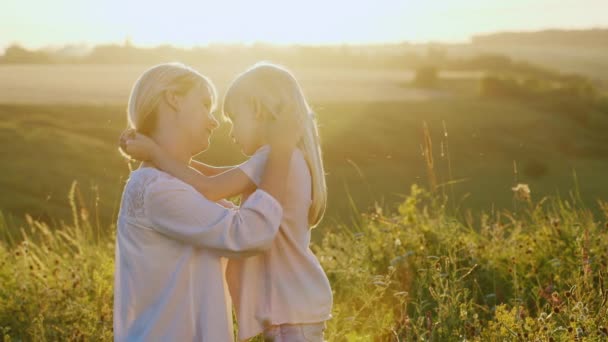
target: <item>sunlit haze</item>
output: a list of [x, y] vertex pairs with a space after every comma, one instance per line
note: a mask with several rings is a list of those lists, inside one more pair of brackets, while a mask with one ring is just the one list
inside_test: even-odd
[[179, 0], [158, 2], [138, 0], [126, 1], [113, 0], [99, 1], [64, 0], [48, 1], [20, 0], [3, 0], [0, 7], [0, 48], [15, 42], [30, 48], [70, 44], [120, 43], [129, 38], [135, 45], [148, 46], [164, 44], [187, 47], [217, 43], [241, 43], [264, 42], [278, 44], [341, 44], [438, 41], [443, 42], [466, 42], [474, 34], [501, 31], [525, 31], [552, 28], [579, 28], [608, 27], [608, 0], [515, 0], [507, 1], [461, 0], [425, 1], [420, 0], [330, 1], [313, 0], [301, 1], [258, 0], [196, 1]]

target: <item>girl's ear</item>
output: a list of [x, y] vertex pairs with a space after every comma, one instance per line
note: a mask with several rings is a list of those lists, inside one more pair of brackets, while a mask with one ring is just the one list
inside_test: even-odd
[[166, 90], [164, 93], [164, 99], [165, 101], [174, 111], [178, 112], [180, 107], [180, 103], [178, 97], [178, 95], [174, 92], [170, 90]]

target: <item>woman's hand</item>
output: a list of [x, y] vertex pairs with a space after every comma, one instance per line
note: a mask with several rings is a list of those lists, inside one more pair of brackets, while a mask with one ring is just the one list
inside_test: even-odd
[[302, 137], [304, 130], [303, 126], [305, 123], [290, 115], [287, 115], [268, 121], [266, 125], [266, 137], [267, 141], [271, 147], [287, 149], [288, 150], [293, 149]]
[[121, 148], [130, 158], [142, 161], [153, 161], [160, 149], [160, 147], [150, 138], [133, 130], [126, 130], [121, 134], [120, 141]]

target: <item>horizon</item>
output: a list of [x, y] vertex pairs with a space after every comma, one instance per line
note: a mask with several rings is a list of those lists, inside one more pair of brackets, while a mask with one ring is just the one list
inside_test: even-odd
[[416, 46], [435, 45], [463, 45], [472, 44], [474, 38], [479, 37], [506, 34], [520, 34], [550, 32], [555, 31], [561, 32], [582, 31], [608, 31], [608, 25], [599, 27], [596, 26], [583, 28], [568, 28], [552, 27], [536, 30], [523, 30], [499, 31], [476, 33], [464, 41], [439, 41], [435, 40], [423, 41], [418, 42], [405, 40], [400, 41], [372, 42], [344, 42], [306, 43], [293, 42], [277, 43], [262, 40], [249, 42], [236, 41], [232, 42], [211, 42], [198, 45], [184, 46], [177, 44], [168, 43], [146, 44], [138, 44], [132, 41], [131, 37], [126, 37], [121, 41], [111, 41], [94, 43], [90, 42], [68, 42], [57, 44], [51, 44], [40, 46], [29, 46], [18, 41], [14, 41], [0, 47], [0, 53], [3, 53], [6, 48], [16, 45], [29, 50], [47, 50], [52, 51], [70, 47], [84, 47], [90, 49], [99, 46], [112, 45], [123, 46], [127, 44], [136, 48], [140, 48], [145, 49], [166, 46], [177, 49], [189, 50], [190, 49], [225, 46], [226, 47], [249, 47], [257, 45], [269, 46], [282, 48], [287, 47], [299, 46], [314, 47], [335, 47], [339, 46], [362, 47], [410, 45]]

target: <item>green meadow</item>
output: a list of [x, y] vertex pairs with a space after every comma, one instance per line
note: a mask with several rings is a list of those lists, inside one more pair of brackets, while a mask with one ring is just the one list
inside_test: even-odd
[[[329, 192], [328, 208], [322, 224], [313, 231], [313, 247], [330, 279], [334, 293], [334, 311], [325, 336], [330, 341], [537, 341], [605, 340], [608, 336], [608, 290], [605, 280], [608, 269], [608, 133], [608, 105], [605, 82], [508, 62], [508, 68], [452, 71], [426, 67], [407, 71], [299, 69], [319, 123]], [[0, 166], [0, 331], [5, 341], [112, 340], [112, 299], [115, 222], [123, 186], [136, 162], [130, 164], [118, 154], [117, 138], [126, 125], [125, 107], [129, 86], [143, 66], [1, 65], [0, 72]], [[213, 136], [211, 148], [195, 158], [211, 164], [234, 165], [246, 160], [228, 138], [229, 124], [222, 124]], [[215, 70], [221, 91], [235, 70]], [[531, 192], [513, 190], [519, 184], [526, 184]]]

